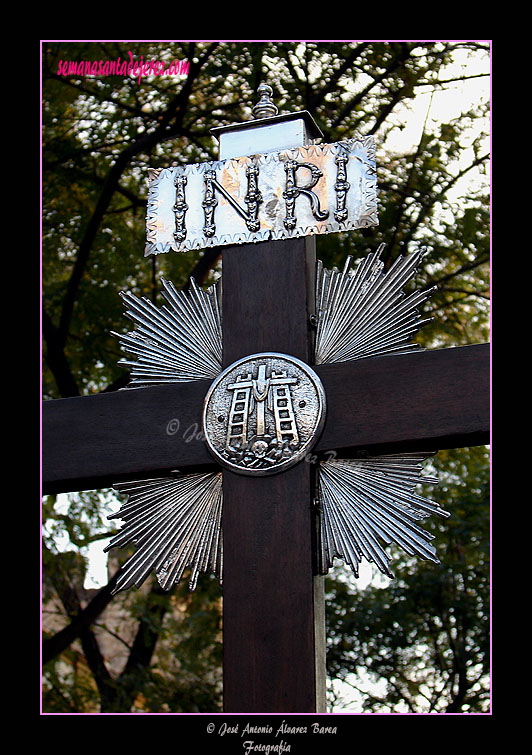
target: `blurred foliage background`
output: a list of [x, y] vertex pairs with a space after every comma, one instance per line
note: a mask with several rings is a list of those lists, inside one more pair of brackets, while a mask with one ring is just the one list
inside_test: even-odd
[[[490, 41], [386, 42], [44, 42], [42, 48], [42, 210], [43, 398], [50, 399], [116, 390], [127, 385], [128, 377], [117, 364], [122, 355], [110, 331], [128, 330], [117, 291], [126, 289], [159, 303], [161, 277], [185, 287], [191, 275], [203, 286], [221, 272], [221, 248], [144, 258], [147, 169], [217, 159], [217, 143], [210, 133], [211, 127], [249, 120], [260, 82], [271, 84], [280, 113], [308, 109], [330, 143], [358, 133], [376, 138], [379, 197], [379, 227], [317, 237], [317, 254], [327, 267], [342, 265], [348, 254], [358, 259], [385, 242], [385, 264], [422, 246], [427, 252], [413, 286], [438, 288], [423, 313], [435, 317], [416, 338], [429, 349], [489, 341], [490, 197], [489, 175]], [[489, 709], [489, 452], [482, 447], [439, 452], [431, 462], [441, 481], [439, 487], [422, 492], [453, 513], [449, 521], [428, 524], [434, 528], [441, 568], [412, 562], [398, 550], [394, 555], [395, 582], [377, 577], [368, 566], [368, 580], [358, 582], [339, 564], [327, 578], [329, 704], [331, 709], [371, 712], [484, 712]], [[110, 587], [87, 587], [88, 549], [111, 534], [106, 516], [118, 506], [113, 490], [44, 497], [43, 520], [44, 712], [208, 712], [221, 710], [221, 596], [216, 580], [205, 577], [191, 595], [183, 585], [168, 596], [151, 583], [133, 594], [110, 596]], [[65, 74], [64, 61], [118, 61], [189, 61], [188, 73], [178, 76]], [[110, 585], [119, 561], [114, 556], [109, 565]]]

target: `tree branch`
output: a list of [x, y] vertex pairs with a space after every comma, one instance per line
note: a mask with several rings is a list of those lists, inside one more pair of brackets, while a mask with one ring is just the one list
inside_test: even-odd
[[102, 612], [114, 597], [111, 593], [119, 577], [120, 571], [119, 569], [110, 580], [108, 584], [99, 591], [85, 608], [79, 611], [72, 619], [70, 624], [51, 637], [43, 641], [42, 650], [42, 662], [45, 664], [52, 660], [63, 651], [88, 628], [91, 624]]
[[340, 78], [350, 69], [354, 62], [363, 52], [368, 47], [368, 43], [364, 42], [353, 48], [350, 54], [338, 68], [334, 71], [327, 84], [320, 90], [311, 96], [307, 104], [307, 108], [311, 113], [318, 108], [329, 93], [332, 92]]
[[411, 54], [411, 50], [406, 46], [402, 46], [401, 52], [395, 57], [384, 71], [373, 79], [366, 87], [349, 101], [337, 116], [330, 126], [333, 128], [338, 126], [344, 119], [348, 115], [357, 107], [357, 105], [365, 99], [370, 91], [398, 68], [404, 64]]
[[156, 145], [179, 134], [186, 111], [186, 106], [192, 92], [193, 85], [205, 60], [218, 43], [216, 43], [208, 48], [197, 63], [191, 63], [188, 76], [179, 92], [170, 102], [156, 129], [152, 132], [144, 134], [120, 153], [107, 175], [99, 198], [79, 247], [75, 263], [68, 283], [57, 333], [59, 345], [64, 349], [68, 334], [79, 287], [84, 274], [96, 235], [118, 185], [120, 178], [132, 159], [142, 152], [147, 152]]
[[438, 279], [434, 279], [430, 281], [430, 285], [434, 285], [440, 287], [444, 283], [451, 279], [470, 271], [476, 268], [485, 263], [489, 262], [489, 257], [490, 256], [487, 255], [477, 258], [469, 263], [464, 265], [458, 270], [454, 272], [448, 274]]
[[[109, 690], [109, 684], [112, 680], [99, 647], [97, 640], [88, 623], [84, 622], [80, 628], [79, 637], [84, 655], [101, 695], [102, 701]], [[82, 612], [81, 605], [74, 581], [70, 573], [60, 570], [52, 572], [51, 580], [54, 588], [68, 616], [75, 620]], [[43, 660], [44, 658], [44, 646], [43, 648]]]
[[403, 220], [406, 208], [406, 203], [419, 156], [420, 156], [425, 137], [425, 133], [429, 115], [432, 104], [432, 96], [431, 96], [424, 121], [422, 131], [416, 151], [412, 159], [412, 163], [402, 190], [400, 193], [401, 199], [397, 213], [392, 238], [385, 251], [386, 256], [385, 263], [393, 257], [393, 251], [398, 233]]
[[441, 202], [451, 188], [470, 171], [482, 164], [489, 159], [490, 155], [486, 154], [477, 158], [466, 167], [454, 176], [442, 187], [441, 191], [434, 195], [427, 201], [419, 202], [420, 208], [417, 218], [412, 222], [408, 236], [403, 242], [403, 247], [406, 249], [410, 240], [414, 237], [416, 232], [421, 224], [430, 213], [435, 204]]
[[78, 386], [73, 376], [61, 342], [58, 333], [43, 305], [42, 318], [43, 336], [47, 346], [45, 360], [53, 375], [59, 392], [62, 397], [71, 397], [80, 395]]

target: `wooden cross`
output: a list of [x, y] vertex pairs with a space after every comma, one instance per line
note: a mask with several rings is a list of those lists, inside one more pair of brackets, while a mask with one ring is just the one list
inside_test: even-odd
[[[280, 473], [262, 477], [245, 476], [223, 468], [223, 600], [224, 712], [325, 712], [325, 634], [323, 578], [316, 569], [315, 465], [306, 460]], [[313, 453], [334, 451], [342, 459], [364, 450], [373, 454], [444, 449], [489, 443], [489, 345], [472, 346], [314, 366], [327, 395], [326, 423]], [[121, 481], [164, 476], [172, 470], [191, 471], [213, 469], [213, 461], [201, 434], [203, 402], [212, 381], [198, 380], [113, 393], [56, 400], [43, 403], [43, 494], [107, 487]], [[315, 237], [303, 237], [224, 246], [222, 253], [223, 287], [222, 307], [224, 368], [251, 354], [273, 352], [288, 354], [312, 366], [316, 272]], [[168, 434], [167, 427], [174, 417], [188, 433]]]

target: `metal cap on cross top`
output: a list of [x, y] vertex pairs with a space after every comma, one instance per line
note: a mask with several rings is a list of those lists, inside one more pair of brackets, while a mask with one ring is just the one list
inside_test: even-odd
[[211, 128], [210, 132], [219, 140], [219, 156], [220, 160], [286, 149], [312, 144], [315, 140], [324, 136], [309, 111], [305, 111], [278, 114], [278, 109], [272, 99], [273, 89], [267, 84], [261, 84], [258, 88], [259, 100], [252, 110], [255, 120]]

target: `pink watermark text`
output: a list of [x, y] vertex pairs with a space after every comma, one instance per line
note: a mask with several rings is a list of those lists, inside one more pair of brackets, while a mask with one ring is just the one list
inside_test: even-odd
[[119, 56], [116, 60], [82, 61], [59, 60], [57, 75], [64, 76], [97, 76], [102, 77], [116, 75], [138, 77], [139, 85], [143, 76], [183, 76], [188, 74], [190, 65], [188, 60], [175, 60], [169, 64], [155, 60], [144, 61], [142, 54], [140, 60], [134, 60], [132, 53], [128, 50], [129, 60], [122, 61]]

